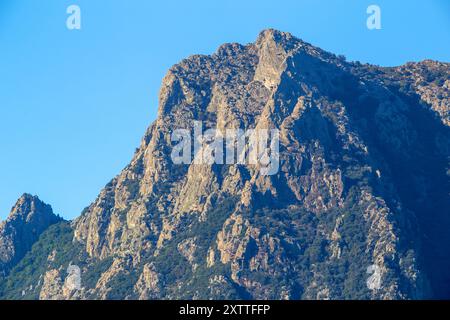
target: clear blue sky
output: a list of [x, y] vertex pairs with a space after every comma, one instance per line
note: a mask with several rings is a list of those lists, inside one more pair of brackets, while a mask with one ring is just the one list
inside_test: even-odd
[[[36, 194], [66, 218], [74, 218], [95, 198], [102, 187], [128, 163], [146, 128], [155, 119], [157, 108], [157, 97], [161, 80], [168, 68], [183, 58], [196, 53], [211, 54], [224, 42], [253, 42], [260, 30], [270, 27], [290, 32], [305, 40], [332, 52], [346, 55], [348, 59], [384, 65], [396, 65], [428, 58], [450, 62], [450, 0], [402, 0], [367, 0], [214, 1], [82, 0], [0, 0], [0, 218], [5, 218], [18, 197], [25, 192]], [[382, 30], [369, 31], [366, 27], [366, 8], [371, 4], [380, 5], [382, 12]], [[72, 3], [81, 7], [82, 27], [81, 31], [69, 31], [66, 27], [66, 9]]]

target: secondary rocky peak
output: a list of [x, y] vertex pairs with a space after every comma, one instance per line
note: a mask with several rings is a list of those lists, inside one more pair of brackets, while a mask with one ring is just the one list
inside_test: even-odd
[[44, 218], [53, 215], [53, 211], [50, 205], [44, 203], [36, 196], [25, 193], [19, 198], [9, 214], [8, 220], [18, 219], [22, 219], [24, 221], [30, 221], [36, 217]]
[[51, 225], [62, 220], [59, 216], [55, 215], [50, 205], [46, 204], [40, 200], [37, 196], [33, 196], [29, 194], [23, 194], [17, 201], [10, 213], [6, 221], [0, 223], [0, 276], [7, 274], [10, 269], [30, 250], [32, 246], [38, 239], [41, 234]]

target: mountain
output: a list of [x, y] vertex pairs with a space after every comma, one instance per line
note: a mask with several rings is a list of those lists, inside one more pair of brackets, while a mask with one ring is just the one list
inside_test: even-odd
[[42, 233], [51, 225], [62, 220], [52, 212], [52, 207], [39, 200], [39, 198], [28, 194], [23, 194], [19, 199], [13, 208], [6, 221], [0, 222], [0, 277], [6, 276], [12, 267], [20, 261], [31, 248], [33, 244], [37, 241]]
[[[450, 65], [446, 63], [428, 60], [389, 68], [346, 61], [344, 57], [326, 52], [284, 32], [265, 29], [251, 45], [224, 44], [213, 55], [194, 55], [173, 66], [164, 78], [160, 92], [158, 118], [148, 129], [130, 164], [103, 189], [95, 201], [74, 221], [58, 223], [48, 228], [0, 286], [0, 295], [6, 299], [387, 299], [450, 298], [450, 233], [449, 195], [450, 115], [449, 111]], [[199, 122], [205, 130], [215, 129], [225, 133], [227, 129], [278, 130], [279, 152], [268, 151], [276, 164], [274, 172], [266, 173], [264, 162], [210, 162], [176, 164], [172, 158], [179, 141], [172, 136], [174, 132], [192, 132]], [[70, 266], [78, 267], [81, 286], [73, 287]], [[200, 155], [209, 153], [207, 138], [199, 143]]]

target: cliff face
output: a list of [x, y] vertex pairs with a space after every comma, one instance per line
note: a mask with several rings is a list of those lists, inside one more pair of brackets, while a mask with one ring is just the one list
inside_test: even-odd
[[51, 225], [61, 220], [59, 217], [54, 214], [51, 207], [41, 201], [36, 197], [26, 194], [24, 194], [17, 202], [13, 208], [7, 220], [0, 223], [0, 277], [7, 275], [11, 268], [20, 261], [31, 248], [33, 244], [37, 241], [40, 235]]
[[[60, 246], [53, 246], [52, 256], [42, 260], [43, 274], [31, 276], [42, 280], [32, 293], [43, 298], [159, 299], [178, 298], [334, 299], [396, 299], [450, 296], [450, 255], [448, 230], [450, 226], [448, 189], [450, 144], [449, 125], [450, 64], [431, 61], [411, 63], [395, 68], [385, 68], [346, 61], [283, 32], [268, 30], [261, 32], [255, 44], [224, 44], [212, 56], [193, 56], [172, 67], [164, 78], [160, 94], [158, 118], [147, 131], [130, 164], [102, 190], [98, 197], [67, 230], [74, 242], [66, 242], [73, 252], [69, 257]], [[174, 164], [170, 156], [175, 144], [170, 135], [177, 129], [191, 130], [199, 120], [205, 129], [279, 129], [279, 170], [273, 175], [263, 175], [259, 164]], [[82, 289], [66, 290], [65, 268], [74, 261], [80, 264]], [[13, 283], [20, 272], [10, 276], [9, 293], [20, 288]]]

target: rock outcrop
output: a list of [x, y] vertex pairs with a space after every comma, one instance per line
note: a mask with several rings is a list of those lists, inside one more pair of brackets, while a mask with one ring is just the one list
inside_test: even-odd
[[13, 208], [6, 221], [0, 222], [0, 276], [6, 276], [11, 268], [20, 261], [31, 248], [33, 244], [37, 241], [40, 235], [51, 225], [61, 220], [61, 218], [53, 213], [51, 206], [44, 203], [34, 196], [25, 193], [17, 202]]

